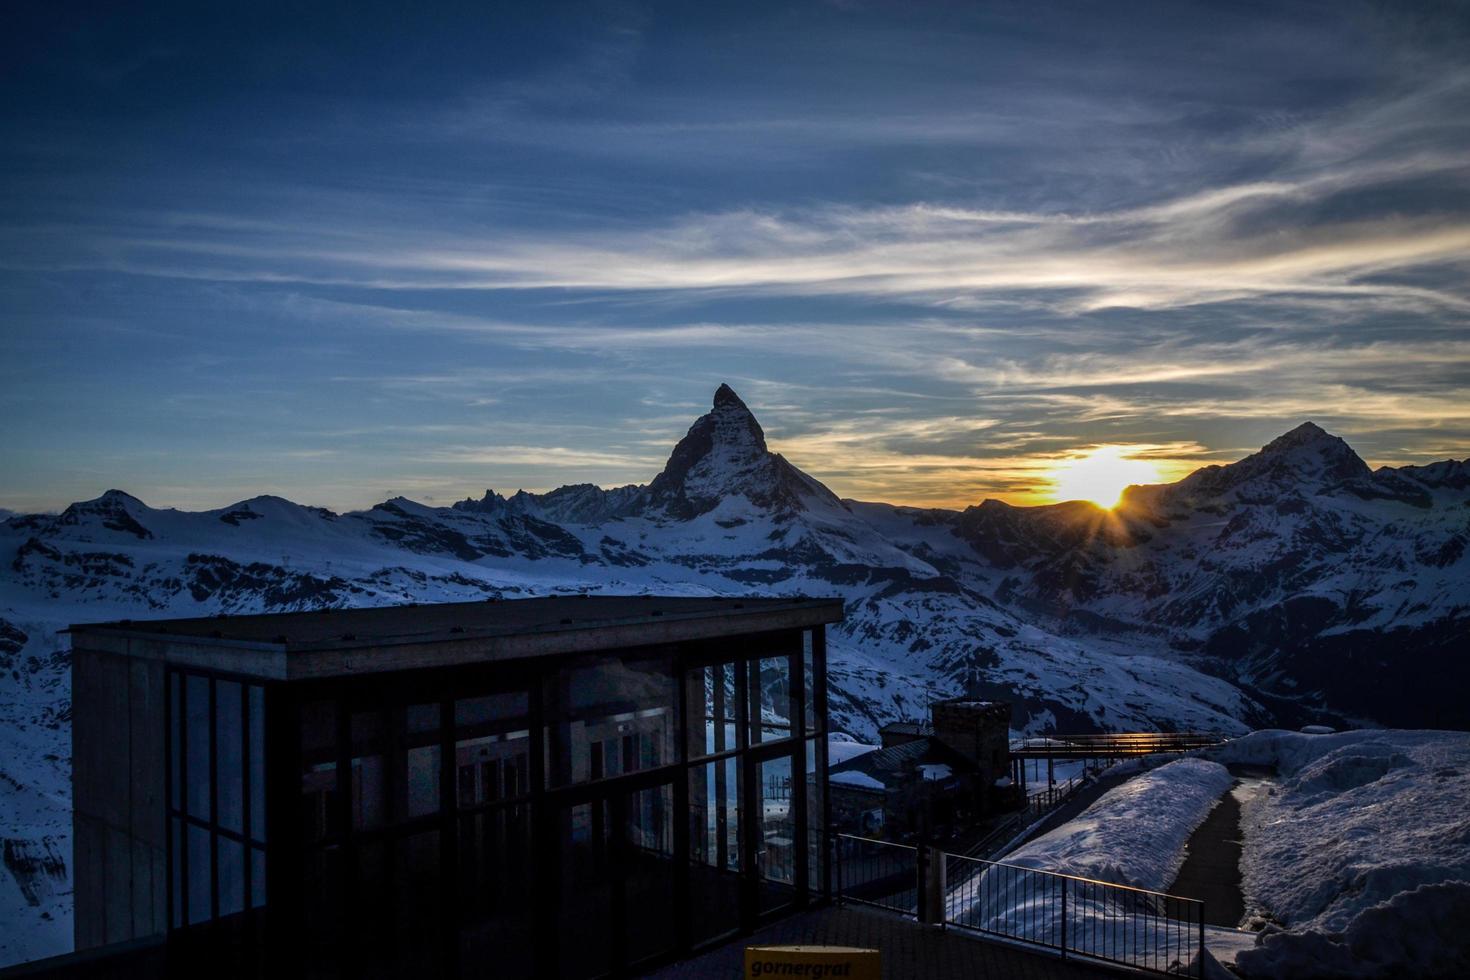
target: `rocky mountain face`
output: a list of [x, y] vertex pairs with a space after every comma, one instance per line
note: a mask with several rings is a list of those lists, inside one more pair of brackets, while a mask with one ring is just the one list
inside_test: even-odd
[[69, 673], [62, 628], [70, 622], [537, 595], [560, 591], [839, 595], [847, 617], [830, 635], [834, 726], [864, 738], [889, 718], [923, 716], [932, 697], [964, 692], [1012, 699], [1017, 731], [1170, 728], [1237, 732], [1265, 724], [1357, 720], [1399, 725], [1470, 727], [1462, 692], [1470, 688], [1470, 460], [1372, 470], [1341, 440], [1306, 422], [1240, 462], [1206, 468], [1173, 485], [1131, 488], [1114, 512], [1080, 502], [1025, 509], [990, 500], [960, 512], [845, 501], [768, 448], [759, 422], [734, 392], [722, 385], [710, 412], [696, 421], [650, 484], [605, 490], [589, 485], [469, 500], [441, 509], [398, 498], [359, 513], [337, 514], [268, 496], [197, 514], [155, 509], [118, 490], [51, 515], [13, 515], [0, 522], [0, 849], [0, 963], [65, 948], [70, 931], [64, 855], [69, 854]]

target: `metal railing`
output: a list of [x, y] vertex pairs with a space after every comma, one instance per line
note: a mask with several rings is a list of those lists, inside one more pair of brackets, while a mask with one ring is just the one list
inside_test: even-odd
[[1084, 781], [1083, 777], [1074, 775], [1062, 783], [1057, 783], [1047, 788], [1028, 793], [1027, 798], [1027, 811], [1034, 816], [1040, 816], [1064, 802], [1081, 787]]
[[1056, 950], [1064, 957], [1077, 954], [1153, 972], [1194, 977], [1202, 977], [1204, 940], [1203, 903], [1197, 900], [1102, 881], [945, 853], [942, 858], [946, 883], [944, 922], [950, 925]]
[[1217, 745], [1226, 740], [1223, 736], [1206, 733], [1191, 733], [1132, 732], [1092, 734], [1059, 735], [1016, 741], [1009, 747], [1012, 758], [1119, 758], [1158, 753], [1178, 753]]
[[921, 872], [918, 847], [836, 833], [834, 863], [837, 894], [844, 899], [910, 915], [917, 915]]
[[932, 847], [918, 847], [843, 834], [833, 835], [837, 898], [893, 911], [933, 924], [947, 926], [1054, 951], [1064, 958], [1078, 955], [1162, 974], [1195, 977], [1203, 975], [1204, 925], [1202, 901], [1112, 883], [944, 852]]

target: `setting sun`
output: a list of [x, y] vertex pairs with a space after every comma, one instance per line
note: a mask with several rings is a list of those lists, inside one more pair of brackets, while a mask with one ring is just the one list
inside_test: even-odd
[[1085, 454], [1061, 462], [1052, 475], [1053, 496], [1056, 501], [1077, 500], [1089, 501], [1104, 509], [1111, 509], [1119, 503], [1123, 490], [1130, 485], [1162, 482], [1159, 468], [1151, 461], [1128, 457], [1128, 446], [1101, 446]]

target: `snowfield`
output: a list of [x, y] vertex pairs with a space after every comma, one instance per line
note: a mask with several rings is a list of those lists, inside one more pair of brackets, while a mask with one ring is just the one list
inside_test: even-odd
[[1236, 967], [1250, 977], [1342, 976], [1347, 977], [1470, 976], [1470, 733], [1388, 730], [1315, 735], [1281, 731], [1259, 731], [1207, 753], [1218, 761], [1275, 766], [1280, 774], [1279, 786], [1246, 802], [1241, 820], [1244, 833], [1243, 884], [1248, 904], [1267, 922], [1256, 947], [1237, 954]]
[[[117, 490], [57, 513], [0, 517], [0, 966], [71, 948], [70, 680], [68, 638], [57, 633], [70, 623], [524, 597], [559, 593], [838, 596], [845, 602], [845, 619], [828, 632], [830, 729], [858, 739], [832, 756], [864, 750], [888, 720], [925, 717], [933, 698], [975, 693], [1012, 702], [1014, 736], [1080, 731], [1195, 730], [1238, 736], [1261, 726], [1368, 718], [1380, 723], [1464, 718], [1470, 668], [1470, 461], [1372, 470], [1340, 439], [1307, 422], [1237, 463], [1208, 467], [1176, 484], [1131, 488], [1115, 512], [1078, 502], [1018, 508], [991, 499], [959, 512], [844, 500], [768, 448], [759, 422], [735, 393], [723, 385], [649, 485], [604, 489], [587, 484], [430, 507], [400, 497], [345, 515], [264, 495], [202, 513], [156, 508]], [[1061, 857], [1087, 864], [1082, 847]]]
[[1007, 864], [1051, 871], [1152, 890], [1166, 890], [1183, 864], [1187, 840], [1234, 781], [1223, 764], [1192, 758], [1175, 761], [1135, 777], [1107, 792], [1073, 820], [1024, 845], [1002, 859]]
[[1199, 759], [1182, 759], [1163, 765], [1110, 790], [1076, 818], [1012, 852], [998, 866], [950, 858], [947, 913], [951, 921], [978, 930], [1067, 948], [1073, 951], [1165, 970], [1192, 967], [1198, 934], [1158, 915], [1178, 915], [1168, 904], [1149, 895], [1069, 881], [1063, 894], [1063, 879], [1015, 871], [1026, 867], [1160, 892], [1176, 877], [1190, 836], [1234, 781], [1223, 765]]

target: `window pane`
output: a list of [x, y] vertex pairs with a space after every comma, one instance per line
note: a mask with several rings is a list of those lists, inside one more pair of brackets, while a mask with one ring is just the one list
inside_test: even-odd
[[691, 670], [687, 675], [686, 686], [689, 701], [688, 708], [689, 758], [697, 758], [737, 748], [738, 705], [736, 693], [736, 664], [726, 663]]
[[252, 908], [263, 908], [267, 903], [266, 863], [264, 851], [252, 846], [249, 850], [250, 862]]
[[410, 736], [432, 734], [438, 732], [439, 726], [440, 704], [434, 703], [411, 705], [407, 706], [404, 712], [404, 732]]
[[750, 676], [751, 742], [767, 742], [792, 737], [791, 657], [773, 657], [751, 662], [749, 666]]
[[218, 679], [215, 684], [215, 716], [217, 804], [216, 822], [222, 827], [243, 834], [243, 725], [240, 683]]
[[440, 775], [441, 755], [439, 741], [439, 724], [440, 706], [436, 704], [409, 705], [404, 709], [400, 740], [403, 747], [402, 762], [395, 755], [395, 767], [393, 819], [399, 821], [438, 812], [440, 801]]
[[440, 855], [439, 834], [435, 832], [416, 834], [396, 841], [394, 847], [393, 890], [395, 945], [397, 969], [389, 973], [393, 976], [438, 976], [441, 968], [442, 943]]
[[816, 684], [814, 664], [813, 631], [807, 629], [803, 634], [803, 701], [805, 734], [815, 733], [818, 729], [816, 713]]
[[565, 703], [550, 705], [553, 722], [548, 728], [549, 778], [553, 785], [563, 785], [665, 765], [674, 760], [674, 711], [677, 689], [671, 663], [665, 658], [630, 661], [611, 659], [563, 670], [556, 689], [565, 693]]
[[351, 781], [352, 827], [356, 829], [370, 829], [383, 826], [385, 821], [385, 792], [383, 746], [383, 724], [380, 711], [353, 713], [350, 720], [351, 742]]
[[210, 700], [208, 678], [187, 674], [186, 687], [186, 754], [188, 813], [207, 821], [211, 819], [210, 808], [211, 775], [210, 770], [210, 729], [209, 722]]
[[265, 766], [265, 717], [263, 688], [253, 684], [248, 690], [249, 700], [248, 708], [249, 718], [248, 757], [250, 788], [251, 837], [259, 841], [266, 841]]
[[672, 786], [668, 784], [629, 794], [626, 804], [625, 841], [625, 896], [628, 963], [633, 964], [673, 949], [673, 901], [674, 886]]
[[494, 727], [509, 720], [525, 719], [528, 714], [528, 699], [525, 692], [510, 692], [456, 700], [454, 711], [454, 722], [457, 729], [474, 729], [484, 726]]
[[219, 913], [221, 917], [236, 914], [244, 910], [244, 884], [246, 871], [244, 863], [244, 845], [221, 836], [216, 840], [219, 893]]
[[182, 872], [183, 826], [179, 818], [170, 818], [171, 844], [171, 862], [170, 877], [172, 893], [171, 923], [174, 928], [180, 928], [183, 924], [184, 892]]
[[611, 940], [610, 836], [612, 832], [608, 800], [601, 800], [559, 811], [557, 826], [563, 828], [560, 844], [562, 852], [558, 867], [561, 876], [557, 917], [558, 952], [562, 976], [585, 977], [606, 974], [611, 968], [610, 952]]
[[182, 734], [184, 723], [181, 691], [182, 687], [182, 677], [176, 672], [170, 672], [169, 679], [171, 724], [170, 729], [170, 788], [169, 805], [176, 810], [183, 810], [180, 777], [181, 770]]
[[406, 818], [412, 818], [438, 812], [440, 800], [440, 771], [441, 761], [440, 746], [435, 745], [408, 749], [406, 760], [407, 773], [405, 782], [406, 800]]
[[794, 832], [791, 793], [791, 759], [782, 757], [761, 763], [757, 767], [757, 789], [759, 810], [757, 816], [757, 870], [760, 882], [760, 909], [765, 911], [785, 905], [792, 897], [794, 877]]
[[188, 881], [187, 904], [188, 920], [190, 924], [207, 921], [211, 916], [212, 898], [211, 894], [212, 856], [209, 831], [190, 824], [187, 828], [188, 866]]
[[456, 794], [460, 808], [468, 808], [529, 795], [530, 788], [528, 699], [524, 691], [458, 700], [455, 705], [456, 740], [455, 745]]
[[719, 937], [739, 929], [740, 813], [738, 802], [738, 758], [691, 767], [689, 775], [690, 871], [690, 900], [694, 941], [698, 943]]
[[303, 832], [308, 843], [321, 840], [333, 832], [334, 808], [338, 789], [337, 769], [336, 710], [334, 702], [305, 703], [301, 708], [302, 772], [302, 802]]
[[818, 739], [811, 739], [806, 741], [805, 762], [805, 778], [807, 789], [807, 835], [809, 887], [815, 892], [822, 891], [824, 880], [824, 869], [827, 857], [823, 844], [824, 799], [822, 792], [826, 781], [820, 778], [821, 746]]
[[464, 913], [460, 932], [462, 977], [491, 978], [534, 975], [532, 944], [525, 941], [532, 928], [530, 897], [531, 866], [529, 804], [517, 804], [487, 809], [459, 819], [459, 904]]
[[342, 926], [342, 909], [344, 894], [342, 882], [344, 861], [342, 850], [335, 845], [307, 849], [303, 874], [302, 910], [305, 921], [304, 935], [309, 945], [305, 952], [307, 977], [336, 976], [341, 950], [338, 937]]

